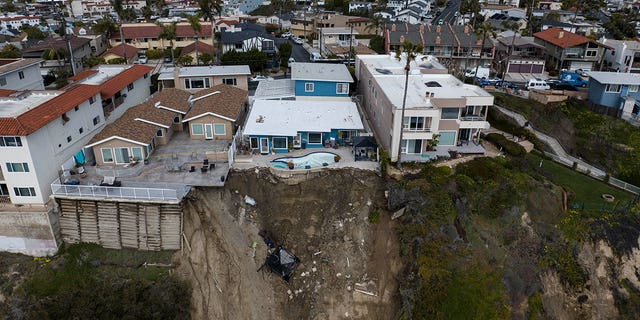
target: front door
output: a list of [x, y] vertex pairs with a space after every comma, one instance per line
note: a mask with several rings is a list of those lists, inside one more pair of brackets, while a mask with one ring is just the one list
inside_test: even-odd
[[260, 138], [260, 153], [263, 154], [267, 154], [269, 153], [268, 142], [268, 138]]
[[213, 139], [213, 133], [212, 124], [204, 124], [205, 132], [205, 139], [210, 140], [208, 139]]

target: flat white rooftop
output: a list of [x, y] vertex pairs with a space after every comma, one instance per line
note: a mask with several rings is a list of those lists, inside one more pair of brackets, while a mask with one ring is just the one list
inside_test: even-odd
[[[369, 69], [374, 76], [397, 75], [405, 75], [406, 58], [403, 56], [399, 61], [393, 53], [388, 55], [357, 55], [356, 59], [363, 62], [368, 70]], [[446, 73], [447, 68], [438, 62], [437, 57], [420, 55], [415, 60], [410, 62], [411, 73], [429, 73], [434, 72], [431, 70], [438, 70], [438, 73]], [[357, 68], [361, 67], [359, 63], [357, 63]]]
[[179, 77], [204, 76], [227, 75], [250, 75], [251, 73], [248, 65], [235, 65], [233, 66], [205, 66], [185, 67], [181, 67], [179, 71]]
[[[431, 107], [436, 107], [431, 103], [430, 99], [426, 99], [426, 92], [433, 93], [433, 98], [455, 98], [478, 97], [492, 97], [490, 94], [477, 86], [465, 84], [452, 75], [446, 74], [414, 74], [409, 76], [406, 105], [406, 108]], [[375, 79], [379, 86], [392, 104], [398, 108], [402, 107], [402, 102], [404, 91], [405, 75], [395, 75], [391, 76], [379, 77]]]
[[309, 63], [295, 62], [291, 64], [291, 80], [325, 81], [348, 82], [350, 83], [354, 82], [350, 72], [344, 64]]
[[100, 85], [111, 78], [130, 68], [130, 65], [100, 65], [98, 68], [97, 73], [91, 75], [86, 78], [79, 81], [79, 83], [83, 84], [96, 85]]
[[353, 30], [353, 34], [350, 28], [342, 27], [335, 27], [331, 28], [329, 27], [327, 28], [319, 28], [322, 30], [322, 34], [324, 35], [335, 34], [352, 34], [356, 35], [359, 34], [357, 30]]
[[360, 116], [355, 103], [343, 101], [296, 101], [274, 100], [256, 100], [252, 106], [243, 134], [248, 135], [287, 136], [295, 136], [299, 131], [320, 132], [328, 132], [334, 129], [359, 130], [364, 129]]
[[268, 80], [260, 81], [256, 89], [253, 99], [275, 99], [290, 98], [295, 97], [295, 82], [290, 79], [278, 79], [274, 80]]
[[22, 93], [15, 97], [0, 97], [0, 117], [16, 117], [32, 109], [61, 94], [61, 91], [33, 91]]

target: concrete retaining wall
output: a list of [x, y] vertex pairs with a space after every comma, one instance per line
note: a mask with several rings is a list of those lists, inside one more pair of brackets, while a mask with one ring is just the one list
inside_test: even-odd
[[0, 250], [9, 252], [18, 253], [34, 256], [46, 256], [55, 254], [58, 250], [58, 246], [52, 226], [57, 226], [57, 220], [52, 210], [46, 211], [40, 212], [4, 212], [0, 213]]

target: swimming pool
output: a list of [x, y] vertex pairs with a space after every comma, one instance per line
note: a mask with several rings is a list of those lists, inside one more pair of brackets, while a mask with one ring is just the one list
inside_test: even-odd
[[272, 166], [275, 168], [284, 169], [288, 169], [288, 162], [294, 162], [294, 169], [308, 169], [325, 165], [328, 165], [335, 162], [335, 158], [336, 154], [328, 152], [314, 152], [304, 156], [296, 157], [285, 157], [274, 159], [272, 162]]

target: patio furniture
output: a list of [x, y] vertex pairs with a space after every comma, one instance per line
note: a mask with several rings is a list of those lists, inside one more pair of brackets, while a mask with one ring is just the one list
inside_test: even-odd
[[203, 161], [203, 165], [205, 166], [209, 165], [209, 159], [207, 158], [206, 157]]
[[196, 170], [195, 171], [195, 166], [190, 166], [190, 168], [189, 172], [195, 172]]
[[201, 167], [201, 171], [202, 173], [206, 173], [208, 171], [209, 167], [208, 165], [203, 165], [203, 167]]
[[117, 187], [121, 187], [121, 181], [119, 181], [113, 176], [105, 176], [100, 184], [100, 186]]

